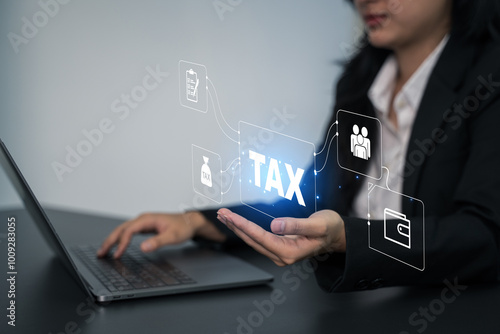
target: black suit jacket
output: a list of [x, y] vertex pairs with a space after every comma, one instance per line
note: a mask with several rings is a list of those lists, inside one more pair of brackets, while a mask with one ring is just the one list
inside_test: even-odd
[[[419, 271], [373, 250], [368, 247], [367, 220], [348, 217], [354, 197], [365, 181], [339, 167], [335, 158], [327, 159], [325, 171], [317, 176], [318, 210], [331, 209], [341, 213], [345, 223], [347, 250], [345, 254], [329, 254], [313, 259], [318, 284], [327, 291], [348, 291], [398, 285], [439, 284], [446, 278], [464, 283], [500, 281], [500, 47], [498, 43], [468, 44], [452, 34], [428, 81], [414, 124], [407, 152], [402, 192], [425, 202], [425, 271]], [[342, 109], [375, 117], [374, 109], [367, 96], [367, 91], [374, 79], [374, 75], [366, 79], [359, 90], [348, 91], [345, 87], [352, 87], [354, 78], [346, 72], [337, 85], [336, 110]], [[266, 218], [243, 206], [231, 209], [268, 228]], [[283, 200], [273, 207], [275, 216], [302, 216], [301, 211], [290, 211]], [[405, 200], [402, 211], [418, 215], [418, 209]], [[212, 220], [215, 216], [215, 211], [208, 210], [203, 213]], [[233, 240], [229, 231], [218, 225]], [[334, 144], [330, 155], [336, 157]], [[317, 166], [324, 164], [320, 157]], [[384, 59], [377, 66], [382, 67]], [[330, 124], [336, 120], [334, 115]]]

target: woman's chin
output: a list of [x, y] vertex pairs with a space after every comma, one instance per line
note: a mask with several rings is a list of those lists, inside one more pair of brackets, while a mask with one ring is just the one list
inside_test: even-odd
[[386, 36], [380, 33], [376, 32], [372, 32], [368, 34], [368, 40], [371, 45], [377, 48], [392, 49], [394, 44], [392, 40]]

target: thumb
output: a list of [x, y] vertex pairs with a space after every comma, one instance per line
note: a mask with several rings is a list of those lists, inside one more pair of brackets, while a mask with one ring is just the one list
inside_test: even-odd
[[151, 252], [155, 250], [159, 247], [159, 242], [158, 237], [160, 236], [154, 236], [142, 242], [140, 247], [142, 251], [146, 253]]
[[276, 234], [289, 235], [300, 235], [314, 237], [319, 237], [323, 236], [326, 232], [327, 228], [325, 223], [320, 220], [317, 220], [313, 218], [307, 218], [303, 219], [297, 218], [275, 218], [271, 223], [271, 231]]
[[146, 240], [141, 243], [141, 250], [146, 253], [154, 251], [163, 246], [169, 243], [172, 243], [173, 241], [171, 237], [167, 234], [166, 233], [162, 234], [159, 234], [150, 238]]
[[185, 241], [190, 238], [181, 233], [176, 233], [176, 231], [168, 229], [170, 230], [163, 231], [156, 235], [146, 240], [141, 243], [141, 250], [144, 252], [151, 252], [159, 248], [169, 244], [177, 244]]

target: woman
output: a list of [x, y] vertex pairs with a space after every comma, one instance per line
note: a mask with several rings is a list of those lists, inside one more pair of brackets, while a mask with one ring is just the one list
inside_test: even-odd
[[[313, 260], [319, 285], [329, 291], [345, 291], [395, 285], [436, 284], [448, 278], [466, 282], [498, 281], [500, 277], [500, 186], [500, 139], [497, 128], [500, 123], [500, 53], [499, 30], [500, 5], [498, 1], [448, 0], [354, 0], [354, 5], [365, 23], [367, 42], [347, 65], [344, 74], [337, 85], [335, 110], [343, 109], [380, 119], [383, 139], [383, 165], [391, 164], [391, 175], [384, 175], [391, 189], [422, 200], [425, 204], [425, 270], [421, 271], [370, 249], [367, 230], [367, 181], [339, 168], [334, 158], [327, 161], [325, 172], [318, 175], [319, 211], [307, 218], [279, 218], [271, 221], [271, 233], [250, 221], [260, 219], [242, 206], [216, 211], [191, 212], [180, 215], [147, 214], [121, 225], [106, 239], [98, 255], [103, 256], [114, 244], [119, 243], [113, 256], [120, 257], [134, 233], [154, 230], [159, 234], [140, 245], [144, 251], [151, 251], [163, 245], [182, 241], [195, 237], [221, 242], [233, 239], [233, 234], [214, 223], [215, 216], [242, 240], [281, 266], [307, 258]], [[380, 196], [372, 200], [383, 207], [390, 205], [419, 216], [415, 203], [403, 203]], [[284, 211], [273, 216], [304, 217], [300, 212]], [[372, 217], [372, 224], [380, 224], [382, 217]], [[334, 114], [329, 126], [337, 120]]]

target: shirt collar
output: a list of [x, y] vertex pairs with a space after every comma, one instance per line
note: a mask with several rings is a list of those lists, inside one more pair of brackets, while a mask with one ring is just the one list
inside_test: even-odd
[[[449, 38], [447, 34], [440, 43], [424, 61], [406, 83], [398, 94], [404, 97], [413, 110], [418, 110], [426, 86], [433, 69]], [[394, 89], [394, 85], [397, 72], [397, 63], [394, 56], [390, 55], [386, 60], [381, 68], [368, 92], [368, 96], [376, 110], [386, 116], [389, 111], [389, 107]]]

